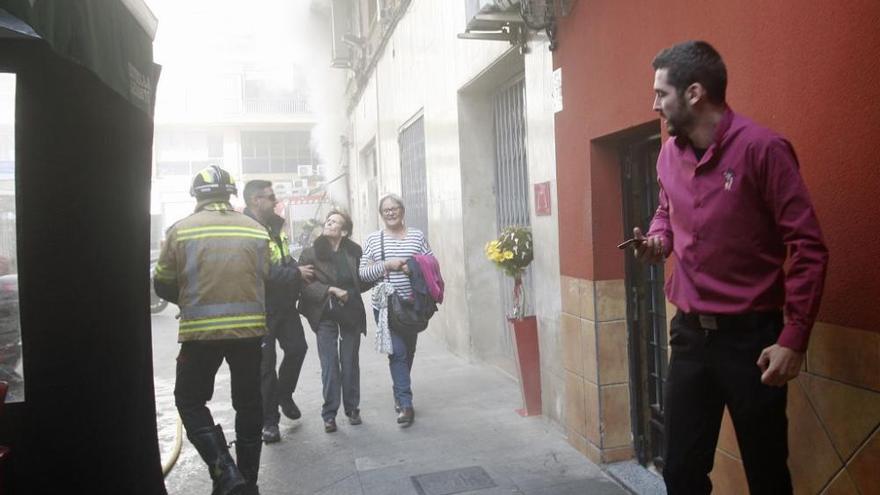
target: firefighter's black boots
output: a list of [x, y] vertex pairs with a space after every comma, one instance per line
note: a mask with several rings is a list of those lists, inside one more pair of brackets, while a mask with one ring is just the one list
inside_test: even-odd
[[245, 440], [237, 439], [235, 445], [237, 462], [239, 470], [245, 479], [247, 483], [241, 493], [243, 495], [259, 495], [257, 483], [260, 461], [262, 442], [260, 436], [255, 439]]
[[212, 495], [240, 495], [247, 482], [231, 457], [222, 429], [219, 425], [210, 427], [201, 428], [188, 435], [189, 440], [196, 448], [202, 458], [208, 466], [213, 485]]

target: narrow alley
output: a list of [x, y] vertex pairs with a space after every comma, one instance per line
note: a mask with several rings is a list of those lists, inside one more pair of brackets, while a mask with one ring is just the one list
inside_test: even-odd
[[[321, 380], [313, 332], [306, 332], [310, 347], [295, 398], [304, 416], [299, 421], [281, 420], [282, 442], [264, 446], [260, 474], [261, 494], [321, 495], [422, 495], [483, 494], [564, 495], [568, 494], [613, 495], [628, 493], [565, 441], [563, 435], [541, 416], [524, 418], [514, 412], [521, 404], [516, 382], [494, 367], [469, 363], [451, 354], [427, 332], [421, 336], [413, 370], [416, 420], [410, 429], [396, 425], [386, 360], [372, 348], [372, 328], [362, 342], [361, 355], [363, 425], [353, 426], [339, 418], [339, 430], [331, 434], [324, 433], [320, 416]], [[153, 339], [158, 428], [163, 464], [168, 458], [174, 442], [177, 413], [173, 406], [174, 360], [177, 351], [175, 305], [153, 316]], [[192, 446], [185, 438], [179, 460], [165, 481], [170, 495], [186, 495], [210, 492], [210, 483], [205, 466]], [[227, 429], [227, 438], [232, 438], [233, 412], [229, 398], [228, 370], [224, 363], [217, 378], [214, 397], [209, 405], [217, 421]]]
[[[879, 230], [880, 97], [880, 0], [673, 0], [665, 2], [594, 0], [0, 0], [0, 495], [250, 495], [667, 494], [880, 495], [880, 298], [880, 269], [865, 233]], [[374, 312], [354, 295], [393, 309], [380, 343], [393, 361], [375, 350]]]

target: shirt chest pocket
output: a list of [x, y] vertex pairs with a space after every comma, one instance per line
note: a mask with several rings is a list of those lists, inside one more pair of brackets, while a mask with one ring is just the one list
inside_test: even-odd
[[701, 219], [702, 228], [718, 235], [750, 243], [763, 228], [762, 202], [760, 195], [751, 182], [731, 169], [723, 169], [704, 178], [702, 198], [698, 196], [695, 205], [697, 217]]

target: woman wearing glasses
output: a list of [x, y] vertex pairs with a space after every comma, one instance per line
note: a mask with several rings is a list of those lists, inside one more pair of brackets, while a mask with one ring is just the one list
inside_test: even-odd
[[[407, 259], [420, 254], [433, 255], [424, 235], [420, 230], [406, 227], [404, 222], [405, 208], [402, 198], [394, 194], [387, 194], [379, 201], [379, 211], [385, 227], [369, 235], [366, 240], [359, 270], [361, 280], [366, 283], [387, 282], [400, 297], [408, 298], [412, 296], [413, 290], [408, 276]], [[413, 397], [411, 385], [411, 372], [417, 341], [417, 334], [400, 334], [388, 328], [390, 336], [389, 357], [389, 363], [396, 409], [398, 413], [397, 422], [405, 427], [411, 425], [414, 420]], [[381, 285], [374, 289], [373, 307], [375, 320], [381, 326], [379, 315], [384, 297], [375, 291], [380, 290]], [[377, 338], [382, 339], [384, 330], [380, 328]]]
[[352, 221], [348, 214], [338, 211], [331, 211], [326, 218], [322, 234], [302, 254], [300, 263], [314, 265], [315, 280], [302, 289], [300, 307], [301, 313], [306, 316], [312, 329], [315, 333], [321, 366], [324, 404], [321, 412], [326, 433], [337, 431], [336, 416], [341, 401], [350, 425], [362, 424], [359, 409], [360, 387], [359, 351], [361, 335], [366, 333], [366, 315], [360, 293], [370, 287], [360, 282], [358, 271], [362, 251], [360, 246], [349, 239], [353, 226]]

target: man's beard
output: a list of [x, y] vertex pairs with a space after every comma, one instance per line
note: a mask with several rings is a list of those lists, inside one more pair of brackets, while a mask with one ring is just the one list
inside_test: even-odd
[[667, 116], [666, 121], [667, 128], [669, 135], [675, 137], [687, 134], [687, 129], [694, 120], [693, 114], [682, 104], [677, 110], [674, 115]]

